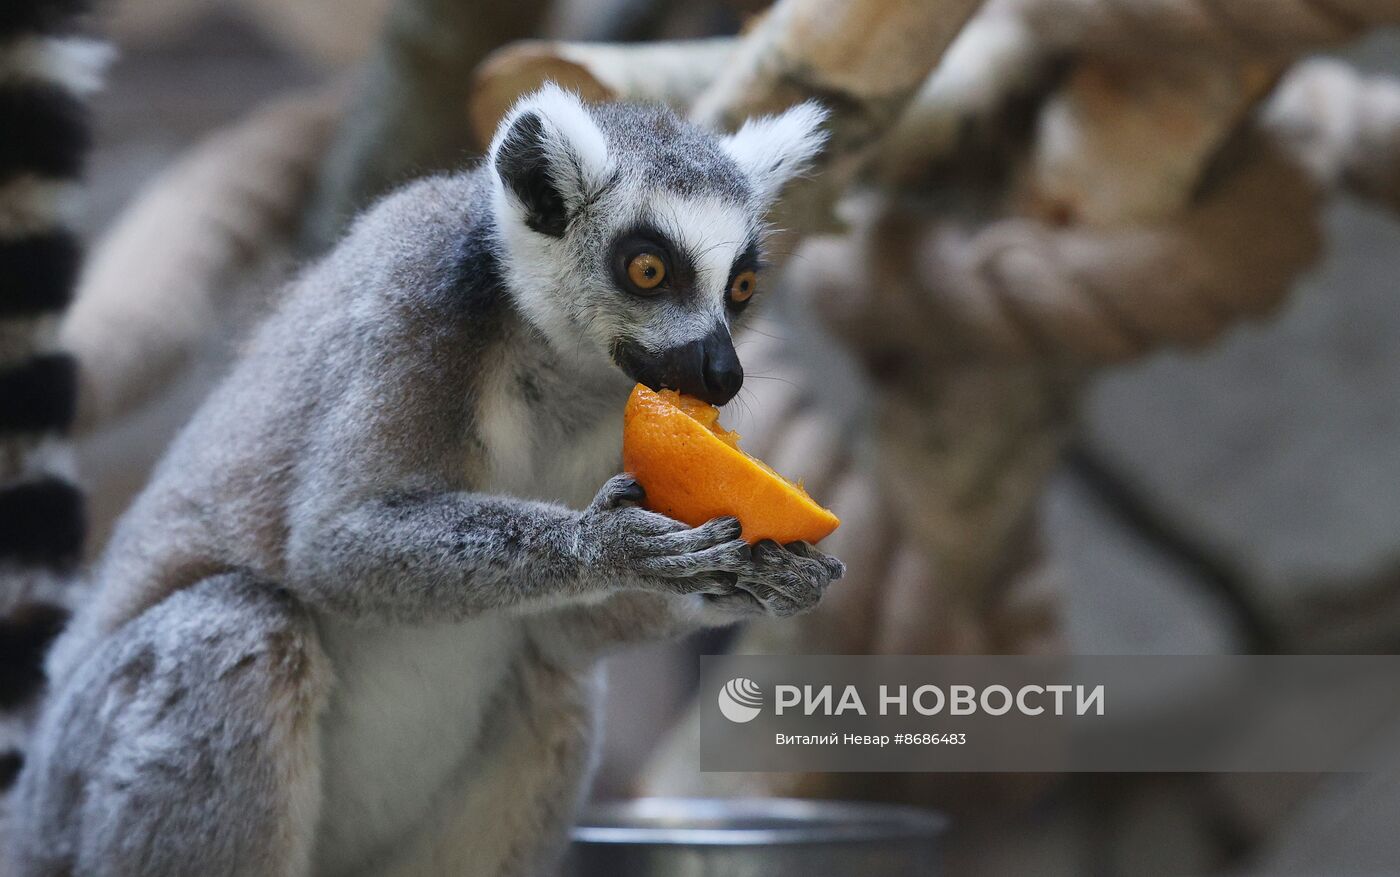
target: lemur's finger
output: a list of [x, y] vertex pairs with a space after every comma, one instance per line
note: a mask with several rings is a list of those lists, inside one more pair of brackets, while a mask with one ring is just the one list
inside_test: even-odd
[[[624, 507], [611, 512], [620, 530], [629, 536], [643, 540], [653, 540], [659, 537], [689, 530], [686, 525], [665, 516], [635, 507]], [[638, 553], [649, 554], [650, 550], [642, 550], [642, 545], [649, 545], [650, 541], [637, 543]]]
[[690, 553], [737, 540], [741, 536], [742, 526], [737, 518], [726, 516], [713, 519], [697, 527], [673, 533], [656, 540], [657, 553], [676, 554]]
[[593, 513], [615, 509], [625, 505], [641, 503], [645, 498], [645, 490], [635, 477], [625, 472], [611, 477], [597, 493], [588, 510]]
[[712, 571], [698, 573], [690, 576], [670, 577], [658, 577], [657, 581], [660, 588], [675, 594], [686, 595], [718, 596], [731, 595], [737, 592], [738, 575], [728, 572]]
[[822, 552], [810, 543], [804, 542], [791, 542], [782, 546], [788, 551], [803, 557], [820, 562], [830, 576], [833, 581], [843, 578], [846, 570], [845, 564], [837, 558]]
[[754, 596], [743, 590], [736, 590], [731, 593], [721, 594], [705, 593], [701, 597], [708, 608], [723, 614], [744, 617], [765, 614], [765, 607]]
[[762, 541], [752, 547], [753, 562], [750, 569], [740, 575], [739, 586], [753, 594], [771, 614], [785, 616], [807, 611], [816, 605], [833, 577], [833, 570], [821, 561], [788, 549], [771, 541]]
[[844, 578], [847, 568], [843, 561], [831, 555], [823, 554], [819, 560], [827, 570], [829, 576], [832, 582]]
[[[763, 540], [753, 545], [753, 555], [756, 563], [763, 566], [787, 568], [807, 559], [804, 555], [797, 552], [772, 540]], [[802, 543], [788, 543], [792, 545], [799, 545]]]
[[798, 574], [806, 578], [827, 578], [832, 570], [817, 557], [818, 552], [802, 543], [790, 543], [785, 547], [769, 539], [754, 545], [753, 552], [756, 570], [763, 571]]
[[643, 558], [638, 562], [641, 569], [650, 574], [671, 577], [689, 577], [700, 573], [721, 572], [737, 575], [747, 570], [750, 565], [748, 544], [739, 540], [732, 541], [708, 547], [698, 551], [677, 555], [662, 555]]

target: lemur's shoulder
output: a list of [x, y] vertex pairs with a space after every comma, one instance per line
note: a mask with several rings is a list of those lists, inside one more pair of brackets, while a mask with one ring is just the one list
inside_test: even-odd
[[325, 260], [322, 280], [332, 280], [329, 286], [359, 292], [370, 297], [406, 298], [410, 304], [446, 306], [476, 315], [497, 312], [505, 303], [491, 207], [491, 180], [487, 170], [479, 167], [461, 172], [433, 176], [415, 181], [389, 194], [359, 216], [335, 251]]

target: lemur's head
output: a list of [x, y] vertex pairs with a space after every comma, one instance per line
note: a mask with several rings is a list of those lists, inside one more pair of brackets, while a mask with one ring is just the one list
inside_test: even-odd
[[558, 87], [548, 86], [520, 101], [501, 124], [488, 155], [495, 188], [493, 203], [507, 283], [529, 319], [558, 347], [607, 358], [630, 377], [655, 389], [669, 387], [723, 405], [739, 391], [744, 375], [731, 338], [731, 326], [748, 307], [758, 288], [765, 212], [787, 179], [800, 172], [823, 144], [822, 110], [807, 103], [776, 117], [752, 120], [734, 135], [722, 136], [703, 130], [662, 107], [619, 104], [587, 105]]

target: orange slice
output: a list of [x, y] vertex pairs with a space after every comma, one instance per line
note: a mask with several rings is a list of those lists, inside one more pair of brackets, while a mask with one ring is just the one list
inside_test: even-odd
[[740, 450], [738, 435], [718, 425], [718, 409], [700, 400], [670, 390], [654, 391], [638, 383], [629, 399], [624, 413], [623, 466], [646, 489], [645, 507], [695, 527], [723, 514], [736, 516], [742, 524], [742, 539], [751, 543], [769, 539], [784, 543], [795, 541], [817, 542], [838, 528], [840, 519], [814, 501], [799, 483], [790, 482], [765, 464]]

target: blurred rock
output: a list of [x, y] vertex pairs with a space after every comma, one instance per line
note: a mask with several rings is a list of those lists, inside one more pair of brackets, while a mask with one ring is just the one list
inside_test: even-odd
[[1170, 875], [1214, 873], [1221, 863], [1211, 815], [1201, 807], [1200, 778], [1164, 776], [1141, 777], [1115, 801], [1111, 811], [1101, 815], [1110, 820], [1107, 858], [1110, 862], [1110, 873], [1134, 877], [1166, 877]]
[[1267, 877], [1328, 875], [1332, 877], [1376, 877], [1395, 874], [1400, 867], [1400, 833], [1395, 832], [1396, 814], [1400, 812], [1400, 744], [1400, 727], [1395, 727], [1374, 747], [1370, 772], [1330, 775], [1317, 782], [1317, 790], [1271, 835], [1251, 867], [1242, 873]]
[[1201, 353], [1167, 355], [1105, 377], [1095, 389], [1086, 408], [1086, 431], [1093, 446], [1142, 487], [1183, 532], [1235, 560], [1271, 608], [1283, 609], [1316, 589], [1333, 589], [1368, 580], [1400, 560], [1395, 524], [1400, 514], [1400, 362], [1400, 310], [1395, 307], [1395, 253], [1400, 250], [1400, 222], [1356, 201], [1342, 200], [1327, 212], [1329, 256], [1302, 285], [1274, 322], [1242, 328], [1216, 348]]
[[1123, 527], [1081, 484], [1066, 476], [1055, 481], [1045, 501], [1044, 520], [1050, 561], [1062, 574], [1066, 599], [1065, 613], [1070, 649], [1075, 654], [1197, 654], [1228, 653], [1237, 650], [1238, 640], [1218, 601], [1202, 591], [1201, 585], [1173, 564], [1170, 558]]

